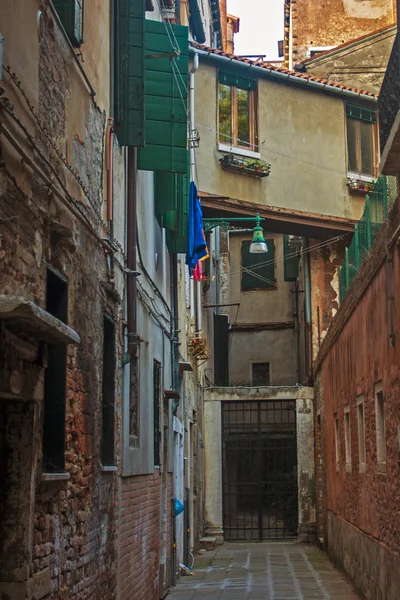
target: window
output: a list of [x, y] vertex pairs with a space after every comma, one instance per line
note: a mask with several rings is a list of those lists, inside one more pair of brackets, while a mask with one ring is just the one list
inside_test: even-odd
[[276, 289], [275, 268], [275, 259], [274, 261], [275, 248], [273, 239], [267, 239], [268, 253], [253, 254], [248, 251], [252, 240], [246, 240], [242, 241], [241, 250], [242, 270], [241, 285], [242, 291], [258, 289]]
[[376, 158], [377, 144], [376, 137], [377, 133], [376, 122], [376, 111], [359, 106], [355, 106], [347, 103], [346, 108], [347, 136], [348, 162], [348, 168], [349, 172], [371, 177], [375, 177], [376, 173]]
[[75, 47], [79, 47], [83, 42], [83, 30], [84, 8], [84, 0], [53, 0], [53, 3], [62, 24], [71, 42]]
[[160, 451], [161, 437], [160, 408], [161, 386], [161, 365], [158, 361], [154, 360], [153, 371], [153, 403], [154, 411], [153, 415], [154, 431], [154, 465], [158, 467], [161, 463]]
[[293, 282], [297, 281], [300, 256], [301, 239], [296, 236], [284, 234], [283, 239], [283, 244], [284, 250], [283, 254], [284, 266], [284, 282]]
[[336, 470], [339, 471], [340, 454], [339, 451], [339, 421], [337, 413], [335, 413], [334, 416], [334, 428], [335, 450], [335, 454]]
[[114, 406], [115, 400], [115, 367], [116, 363], [115, 354], [115, 327], [113, 322], [108, 316], [104, 316], [103, 323], [103, 366], [102, 389], [102, 429], [101, 452], [101, 461], [103, 466], [110, 466], [114, 465], [114, 434], [115, 412]]
[[365, 471], [366, 456], [365, 445], [365, 425], [364, 402], [364, 396], [357, 397], [357, 413], [358, 435], [359, 461], [359, 468], [360, 472]]
[[253, 386], [270, 386], [270, 363], [252, 363], [252, 382]]
[[386, 441], [385, 418], [385, 413], [384, 398], [382, 388], [382, 384], [381, 382], [375, 385], [375, 401], [376, 423], [376, 435], [377, 455], [378, 471], [384, 472], [386, 469]]
[[350, 407], [348, 403], [344, 409], [344, 425], [345, 447], [345, 460], [346, 470], [351, 470], [351, 436], [350, 413]]
[[218, 109], [219, 117], [218, 138], [220, 143], [234, 146], [252, 151], [258, 151], [257, 130], [257, 112], [256, 89], [256, 81], [251, 79], [243, 78], [231, 73], [219, 72], [218, 95]]
[[[43, 429], [43, 470], [48, 473], [63, 472], [65, 465], [65, 417], [67, 349], [64, 343], [48, 344], [48, 358], [44, 381], [44, 406]], [[67, 324], [68, 310], [68, 284], [66, 278], [51, 268], [47, 268], [46, 298], [46, 310], [52, 315]]]

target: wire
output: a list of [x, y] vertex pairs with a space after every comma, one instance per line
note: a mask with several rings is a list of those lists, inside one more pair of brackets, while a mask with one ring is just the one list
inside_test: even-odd
[[[325, 241], [310, 246], [306, 249], [302, 249], [302, 254], [310, 253], [312, 251], [320, 249], [329, 245], [344, 238], [347, 234], [339, 236], [336, 236]], [[258, 264], [250, 268], [253, 275], [253, 271], [273, 264], [277, 264], [278, 259], [274, 258]], [[297, 256], [299, 254], [295, 251], [294, 253], [286, 255], [283, 260], [283, 263], [290, 259]], [[245, 267], [240, 266], [239, 270], [231, 271], [230, 275], [239, 274]]]
[[[311, 165], [331, 172], [337, 173], [344, 174], [344, 171], [316, 163], [312, 161], [303, 160], [303, 159], [284, 153], [272, 148], [270, 148], [262, 143], [263, 149], [267, 151], [286, 158], [299, 162], [303, 164]], [[237, 149], [237, 142], [241, 142], [244, 146], [248, 146], [248, 141], [242, 140], [240, 138], [236, 138], [236, 139], [232, 136], [218, 132], [218, 130], [200, 123], [196, 122], [193, 124], [201, 128], [217, 134], [219, 136], [226, 138], [227, 140], [236, 142], [236, 144], [231, 144], [231, 149]]]

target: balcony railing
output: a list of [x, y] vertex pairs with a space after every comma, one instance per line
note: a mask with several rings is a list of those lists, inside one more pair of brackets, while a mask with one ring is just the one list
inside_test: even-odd
[[378, 102], [379, 110], [380, 141], [381, 155], [383, 152], [388, 140], [395, 120], [400, 107], [400, 34], [397, 33], [381, 89]]

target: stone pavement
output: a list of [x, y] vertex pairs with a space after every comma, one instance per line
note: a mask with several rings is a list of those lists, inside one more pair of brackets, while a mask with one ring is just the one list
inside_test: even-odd
[[274, 543], [227, 543], [202, 555], [197, 555], [194, 567], [195, 576], [182, 576], [176, 588], [167, 596], [167, 600], [315, 600], [355, 600], [359, 599], [344, 576], [332, 566], [326, 555], [316, 547], [292, 542]]

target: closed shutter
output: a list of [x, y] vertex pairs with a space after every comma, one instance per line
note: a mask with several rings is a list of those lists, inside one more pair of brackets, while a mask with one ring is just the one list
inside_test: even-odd
[[217, 386], [227, 386], [229, 383], [229, 321], [227, 315], [220, 315], [214, 314], [214, 384]]
[[187, 248], [188, 220], [189, 188], [190, 179], [189, 174], [189, 157], [187, 173], [183, 175], [174, 173], [156, 172], [155, 189], [155, 213], [160, 226], [166, 229], [166, 239], [167, 247], [170, 253], [185, 253]]
[[73, 46], [78, 47], [83, 43], [83, 20], [84, 6], [83, 4], [84, 0], [53, 0], [53, 5], [56, 10], [62, 24]]
[[114, 111], [115, 131], [120, 145], [127, 146], [143, 146], [144, 142], [144, 34], [145, 12], [145, 0], [116, 0], [115, 30], [115, 102]]
[[300, 257], [300, 253], [294, 248], [289, 245], [290, 235], [283, 235], [284, 253], [284, 280], [287, 282], [292, 282], [297, 280], [298, 274], [298, 268]]
[[[146, 20], [145, 25], [145, 147], [140, 149], [138, 167], [143, 170], [162, 171], [185, 174], [187, 167], [187, 137], [188, 61], [188, 28], [176, 25], [171, 25], [174, 37], [169, 32], [170, 26], [162, 22]], [[171, 54], [173, 51], [172, 45], [176, 39], [181, 53], [172, 60]], [[158, 55], [166, 55], [161, 57], [153, 57]]]
[[268, 253], [252, 254], [249, 251], [251, 240], [242, 241], [241, 251], [242, 257], [242, 290], [265, 288], [276, 288], [275, 269], [275, 248], [273, 239], [268, 239], [266, 242], [268, 246]]

